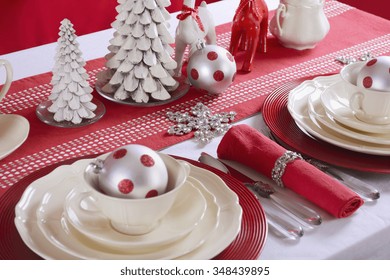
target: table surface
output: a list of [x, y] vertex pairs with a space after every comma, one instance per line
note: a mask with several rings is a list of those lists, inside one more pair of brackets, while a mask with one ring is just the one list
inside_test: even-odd
[[[324, 222], [319, 228], [309, 231], [297, 242], [288, 242], [269, 234], [265, 247], [260, 258], [265, 259], [390, 259], [390, 189], [389, 185], [390, 175], [359, 172], [347, 170], [346, 171], [376, 186], [381, 192], [381, 197], [376, 203], [367, 203], [352, 216], [346, 219], [336, 219], [319, 210], [324, 218]], [[4, 55], [0, 57], [10, 61], [14, 69], [14, 80], [23, 78], [51, 71], [53, 64], [56, 43], [54, 43]], [[78, 37], [84, 60], [90, 60], [102, 57], [107, 53], [108, 41], [114, 32], [110, 29]], [[162, 152], [196, 160], [203, 151], [215, 156], [221, 136], [206, 145], [201, 145], [192, 139], [184, 141], [162, 149]], [[226, 0], [208, 5], [215, 17], [216, 24], [223, 24], [231, 21], [239, 0]], [[261, 114], [257, 114], [237, 122], [249, 124], [254, 127], [260, 127], [264, 125]], [[178, 22], [174, 13], [171, 19], [170, 31], [173, 35]], [[267, 0], [269, 9], [274, 10], [278, 4], [278, 0]], [[0, 79], [0, 84], [4, 82]]]

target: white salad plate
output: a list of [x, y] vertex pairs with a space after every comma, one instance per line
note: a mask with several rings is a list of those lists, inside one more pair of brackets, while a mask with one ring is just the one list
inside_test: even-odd
[[10, 154], [18, 148], [24, 143], [28, 136], [30, 128], [30, 125], [27, 119], [19, 115], [9, 114], [0, 114], [0, 160], [4, 158]]
[[[56, 210], [64, 213], [65, 217], [72, 226], [82, 234], [104, 247], [111, 248], [116, 248], [120, 250], [130, 250], [133, 252], [138, 250], [142, 252], [177, 241], [192, 231], [204, 217], [207, 207], [207, 202], [199, 188], [194, 187], [190, 184], [186, 183], [185, 189], [180, 192], [171, 209], [154, 230], [146, 234], [138, 235], [127, 235], [114, 230], [108, 218], [96, 208], [94, 201], [88, 197], [79, 205], [75, 197], [82, 190], [74, 189], [68, 194], [65, 200], [65, 209], [60, 208]], [[49, 220], [58, 218], [58, 214], [52, 209], [47, 209], [48, 204], [42, 204], [40, 210], [45, 216], [45, 213], [54, 213], [54, 217], [40, 217], [45, 220]], [[39, 211], [36, 215], [40, 221]], [[59, 205], [63, 203], [63, 197], [62, 201], [58, 201]]]
[[323, 125], [334, 131], [338, 133], [354, 139], [380, 145], [390, 145], [390, 134], [380, 133], [382, 134], [374, 133], [367, 133], [342, 125], [327, 114], [325, 109], [322, 105], [321, 100], [321, 91], [317, 90], [310, 95], [308, 99], [308, 104], [309, 114], [314, 122], [313, 118]]
[[[104, 246], [89, 238], [73, 227], [64, 214], [65, 197], [75, 189], [83, 189], [84, 182], [83, 177], [83, 172], [90, 160], [90, 159], [77, 161], [71, 165], [65, 165], [58, 168], [47, 175], [35, 181], [27, 188], [15, 209], [16, 216], [15, 221], [16, 227], [24, 243], [37, 254], [46, 259], [165, 259], [172, 258], [195, 259], [211, 259], [219, 253], [231, 243], [237, 235], [240, 229], [242, 214], [242, 210], [239, 204], [237, 195], [227, 187], [225, 183], [217, 176], [210, 172], [191, 165], [191, 173], [187, 183], [201, 192], [207, 203], [207, 207], [203, 217], [192, 231], [175, 242], [153, 248], [144, 252], [131, 252], [125, 249], [121, 250]], [[62, 198], [62, 203], [57, 202]]]
[[[201, 223], [185, 238], [168, 246], [160, 246], [143, 250], [137, 247], [137, 250], [127, 249], [110, 248], [97, 243], [76, 231], [68, 222], [63, 215], [63, 195], [72, 190], [72, 186], [70, 184], [67, 191], [64, 183], [60, 189], [64, 191], [58, 192], [53, 190], [46, 192], [42, 199], [42, 203], [37, 212], [37, 223], [41, 231], [48, 241], [62, 250], [80, 259], [96, 259], [94, 258], [104, 259], [171, 259], [187, 253], [201, 245], [216, 226], [218, 219], [218, 208], [214, 208], [217, 212], [209, 211], [205, 216], [205, 223]], [[190, 183], [186, 183], [189, 190], [193, 195], [194, 189]], [[194, 190], [200, 193], [200, 190], [196, 189]]]
[[295, 88], [289, 93], [287, 107], [289, 112], [299, 128], [305, 133], [310, 136], [324, 141], [339, 147], [358, 152], [363, 153], [377, 155], [390, 155], [390, 146], [386, 145], [380, 145], [366, 142], [351, 138], [339, 133], [320, 123], [315, 118], [311, 118], [309, 114], [308, 101], [310, 96], [317, 91], [319, 91], [322, 99], [322, 95], [327, 88], [341, 80], [340, 75], [334, 75], [330, 76], [319, 77], [305, 81]]
[[327, 113], [340, 123], [354, 129], [369, 133], [390, 133], [390, 124], [370, 124], [362, 121], [358, 119], [355, 115], [353, 111], [350, 107], [350, 99], [351, 95], [348, 91], [344, 90], [344, 86], [342, 81], [340, 77], [340, 81], [331, 85], [321, 93], [321, 102]]
[[[154, 250], [158, 247], [171, 243], [180, 239], [194, 229], [204, 216], [207, 205], [206, 200], [199, 189], [194, 187], [190, 184], [186, 184], [183, 191], [180, 192], [178, 199], [170, 211], [155, 230], [147, 234], [141, 235], [128, 235], [119, 233], [112, 228], [108, 219], [99, 212], [90, 200], [84, 206], [94, 210], [83, 218], [74, 202], [77, 200], [71, 198], [80, 191], [77, 189], [72, 189], [67, 196], [65, 206], [68, 201], [71, 208], [63, 210], [63, 198], [59, 192], [48, 191], [43, 197], [41, 206], [38, 210], [37, 215], [38, 225], [46, 238], [55, 242], [59, 239], [58, 235], [55, 235], [55, 231], [62, 219], [67, 219], [62, 222], [70, 224], [83, 235], [89, 238], [91, 245], [95, 240], [96, 246], [104, 248], [109, 251], [115, 249], [119, 252], [135, 252], [139, 253]], [[178, 218], [175, 224], [175, 217]], [[71, 218], [69, 220], [69, 210]]]

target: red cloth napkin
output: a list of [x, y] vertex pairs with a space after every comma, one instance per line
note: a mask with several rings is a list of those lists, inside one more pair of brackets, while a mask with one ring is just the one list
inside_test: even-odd
[[[282, 179], [284, 186], [303, 196], [310, 201], [319, 206], [337, 218], [347, 217], [354, 213], [363, 203], [363, 200], [355, 193], [335, 179], [324, 173], [304, 160], [298, 159], [287, 164]], [[217, 153], [219, 158], [224, 159], [237, 161], [253, 169], [270, 178], [275, 161], [285, 153], [286, 149], [266, 137], [253, 128], [247, 125], [235, 125], [223, 137], [218, 147]]]

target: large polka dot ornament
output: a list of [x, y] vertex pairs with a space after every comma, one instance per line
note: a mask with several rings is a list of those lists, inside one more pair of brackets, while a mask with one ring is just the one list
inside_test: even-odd
[[368, 61], [362, 68], [359, 72], [357, 78], [357, 86], [368, 89], [373, 90], [385, 92], [390, 92], [390, 56], [379, 56], [381, 57], [374, 58]]
[[225, 49], [216, 45], [205, 45], [207, 46], [202, 46], [191, 55], [187, 67], [187, 75], [191, 84], [196, 88], [211, 94], [219, 94], [226, 90], [233, 82], [236, 72], [236, 65], [233, 55]]
[[142, 145], [132, 144], [120, 148], [110, 153], [106, 159], [102, 162], [98, 177], [98, 184], [101, 191], [107, 195], [115, 197], [129, 198], [133, 199], [148, 198], [163, 194], [166, 190], [168, 182], [168, 172], [164, 162], [158, 153], [147, 147]]

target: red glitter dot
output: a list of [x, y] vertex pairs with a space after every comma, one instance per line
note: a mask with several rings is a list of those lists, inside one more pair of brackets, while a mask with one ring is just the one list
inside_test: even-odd
[[226, 52], [226, 54], [229, 60], [233, 62], [234, 62], [234, 58], [232, 54], [228, 52]]
[[218, 54], [216, 52], [212, 51], [207, 54], [207, 58], [212, 61], [217, 59], [218, 58]]
[[125, 149], [120, 149], [118, 150], [113, 153], [113, 157], [114, 159], [118, 159], [122, 158], [127, 154], [127, 150]]
[[377, 59], [373, 59], [369, 61], [366, 63], [366, 66], [370, 66], [374, 65], [377, 61]]
[[124, 179], [120, 181], [118, 185], [118, 189], [121, 193], [126, 194], [130, 193], [134, 188], [134, 186], [133, 182], [129, 179]]
[[147, 155], [142, 155], [140, 159], [141, 163], [146, 167], [150, 167], [154, 166], [155, 162], [153, 158], [151, 156]]
[[215, 80], [219, 82], [223, 80], [224, 78], [224, 73], [222, 71], [218, 70], [214, 72], [213, 77]]
[[199, 75], [198, 71], [194, 68], [190, 70], [192, 71], [190, 72], [192, 79], [197, 80], [198, 80], [199, 76]]
[[363, 81], [363, 86], [366, 88], [371, 88], [371, 87], [373, 83], [373, 81], [371, 77], [368, 76], [364, 78]]
[[158, 196], [158, 194], [157, 190], [151, 190], [146, 194], [145, 198], [149, 198], [153, 197]]

